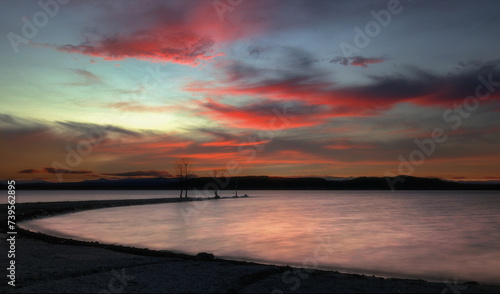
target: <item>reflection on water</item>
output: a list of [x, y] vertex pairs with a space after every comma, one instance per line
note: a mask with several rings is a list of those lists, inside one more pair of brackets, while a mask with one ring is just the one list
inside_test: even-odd
[[[16, 203], [41, 202], [70, 201], [104, 200], [133, 199], [171, 198], [179, 198], [179, 191], [173, 190], [93, 190], [71, 191], [63, 190], [59, 191], [49, 190], [18, 190], [16, 194]], [[7, 203], [7, 198], [5, 198], [5, 203]]]
[[444, 279], [466, 281], [474, 280], [492, 284], [500, 284], [500, 198], [497, 192], [400, 192], [348, 191], [259, 191], [251, 193], [258, 197], [201, 202], [176, 203], [103, 209], [53, 217], [23, 223], [24, 227], [63, 236], [69, 236], [75, 238], [196, 254], [203, 251], [213, 253], [217, 256], [246, 260], [313, 267], [317, 264], [321, 268], [391, 276], [423, 278], [440, 281]]

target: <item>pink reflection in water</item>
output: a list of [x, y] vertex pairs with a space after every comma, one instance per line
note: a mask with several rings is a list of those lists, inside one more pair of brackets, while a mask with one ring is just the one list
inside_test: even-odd
[[232, 199], [207, 202], [186, 220], [181, 213], [194, 207], [192, 202], [102, 209], [25, 222], [23, 226], [31, 229], [74, 238], [195, 254], [204, 251], [222, 257], [271, 263], [315, 267], [379, 275], [422, 278], [441, 281], [457, 277], [460, 281], [474, 280], [492, 284], [500, 284], [500, 274], [496, 273], [500, 265], [500, 199], [496, 192], [391, 192], [279, 191], [260, 191], [251, 193], [269, 196], [244, 199]]

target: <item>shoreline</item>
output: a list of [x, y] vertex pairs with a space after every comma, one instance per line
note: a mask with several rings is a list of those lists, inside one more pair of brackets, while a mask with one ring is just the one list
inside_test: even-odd
[[[62, 238], [17, 228], [19, 246], [27, 245], [27, 256], [31, 256], [32, 251], [40, 251], [37, 255], [23, 261], [23, 253], [17, 259], [22, 269], [24, 261], [31, 265], [25, 273], [20, 272], [18, 281], [24, 285], [14, 290], [33, 292], [52, 292], [49, 284], [53, 283], [50, 279], [46, 281], [30, 278], [29, 276], [38, 276], [36, 268], [43, 269], [52, 262], [50, 255], [53, 250], [69, 255], [65, 260], [82, 262], [91, 259], [103, 250], [107, 251], [106, 256], [127, 255], [127, 259], [115, 266], [116, 270], [123, 268], [135, 269], [141, 277], [145, 273], [139, 270], [141, 266], [130, 266], [126, 260], [145, 259], [159, 267], [173, 267], [175, 271], [182, 271], [195, 266], [199, 267], [203, 273], [194, 283], [189, 283], [183, 288], [176, 288], [167, 281], [156, 281], [163, 289], [155, 292], [225, 292], [229, 293], [262, 292], [324, 292], [328, 293], [335, 292], [345, 293], [350, 292], [419, 292], [440, 293], [444, 291], [455, 293], [473, 293], [477, 292], [490, 293], [500, 293], [500, 286], [482, 285], [476, 282], [460, 283], [456, 281], [432, 282], [416, 279], [384, 278], [364, 275], [322, 270], [263, 264], [252, 262], [223, 259], [207, 255], [196, 256], [162, 250], [162, 251], [119, 245], [106, 244]], [[164, 198], [121, 200], [104, 200], [22, 203], [18, 203], [16, 213], [17, 222], [60, 214], [111, 207], [194, 201], [233, 199], [234, 196], [220, 199], [208, 198], [198, 199]], [[152, 292], [146, 286], [151, 283], [149, 278], [157, 269], [152, 267], [141, 281], [137, 281], [132, 285], [127, 285], [126, 292]], [[209, 272], [223, 270], [232, 269], [223, 276], [215, 276], [216, 281], [220, 285], [212, 290], [198, 287], [206, 282], [202, 277]], [[92, 284], [88, 280], [93, 281], [92, 275], [105, 272], [89, 264], [91, 274], [86, 276], [84, 284], [89, 284], [89, 292], [93, 292]], [[58, 283], [71, 283], [76, 285], [84, 273], [74, 274], [70, 277], [65, 277], [63, 271], [62, 278]], [[68, 251], [89, 251], [82, 256], [75, 256]], [[7, 204], [0, 204], [0, 211], [5, 212]], [[22, 279], [24, 273], [28, 276], [26, 287]], [[2, 235], [7, 232], [2, 225]], [[226, 285], [221, 285], [228, 280], [232, 281]], [[65, 292], [67, 288], [61, 288], [60, 292]], [[60, 270], [56, 266], [55, 271]]]

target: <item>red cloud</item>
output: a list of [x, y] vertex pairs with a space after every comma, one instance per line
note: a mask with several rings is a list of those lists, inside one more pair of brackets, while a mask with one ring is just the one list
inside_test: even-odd
[[[293, 106], [294, 110], [290, 110], [284, 105], [274, 104], [268, 101], [263, 102], [240, 107], [219, 103], [207, 98], [199, 104], [205, 109], [199, 113], [223, 124], [234, 128], [274, 130], [281, 129], [287, 129], [311, 126], [322, 124], [329, 118], [329, 115], [325, 114], [325, 110], [320, 108], [313, 108], [303, 105]], [[308, 110], [303, 113], [295, 111], [301, 108]]]
[[224, 141], [208, 142], [200, 144], [200, 146], [213, 147], [231, 147], [248, 146], [252, 146], [264, 144], [265, 144], [271, 141], [269, 140], [254, 142], [239, 142], [236, 140], [226, 140]]
[[[304, 78], [299, 77], [283, 81], [274, 81], [263, 84], [251, 84], [245, 87], [233, 85], [215, 87], [210, 84], [192, 82], [184, 89], [194, 92], [204, 92], [210, 94], [221, 96], [225, 95], [232, 96], [256, 96], [265, 97], [272, 100], [282, 100], [299, 102], [308, 106], [330, 106], [329, 111], [323, 113], [322, 117], [362, 116], [372, 115], [374, 111], [387, 109], [398, 100], [391, 101], [390, 98], [363, 96], [358, 96], [348, 91], [338, 90], [332, 89], [332, 84], [322, 83], [313, 83], [309, 82]], [[228, 107], [225, 109], [209, 102], [208, 106], [213, 105], [219, 112], [230, 113], [233, 117], [229, 116], [229, 118], [249, 122], [249, 126], [256, 126], [263, 127], [263, 123], [269, 125], [269, 118], [259, 122], [259, 117], [249, 116], [247, 121], [242, 119], [246, 116]], [[301, 120], [293, 120], [294, 125], [288, 127], [310, 126], [318, 124], [321, 117], [315, 116], [309, 116]]]
[[177, 63], [181, 64], [196, 65], [199, 61], [213, 58], [218, 55], [212, 55], [212, 48], [214, 41], [208, 37], [197, 33], [188, 31], [176, 33], [168, 30], [160, 31], [153, 30], [150, 32], [143, 32], [125, 36], [116, 36], [104, 38], [91, 44], [69, 45], [60, 46], [55, 49], [65, 52], [82, 54], [95, 57], [100, 57], [106, 60], [120, 60], [128, 58], [132, 58], [151, 61]]
[[[213, 82], [191, 82], [185, 89], [192, 92], [201, 92], [205, 94], [220, 96], [246, 96], [264, 98], [271, 100], [299, 101], [306, 105], [326, 105], [330, 107], [329, 117], [348, 116], [370, 116], [377, 115], [399, 103], [404, 102], [427, 106], [450, 107], [455, 103], [464, 104], [464, 98], [475, 93], [479, 89], [486, 93], [486, 88], [478, 78], [479, 74], [490, 77], [500, 75], [500, 71], [496, 70], [484, 73], [485, 69], [478, 69], [461, 73], [455, 75], [439, 76], [417, 69], [413, 69], [412, 76], [386, 77], [372, 77], [372, 83], [364, 85], [339, 88], [334, 83], [320, 82], [320, 76], [314, 74], [289, 77], [279, 79], [256, 82], [257, 74], [246, 68], [244, 72], [251, 82], [243, 83], [235, 83], [231, 78], [231, 68], [228, 73], [229, 79], [217, 84]], [[500, 98], [500, 92], [491, 93], [490, 101]]]
[[[176, 4], [167, 2], [159, 4], [155, 2], [147, 2], [141, 7], [137, 7], [133, 10], [129, 9], [112, 19], [117, 23], [112, 23], [128, 30], [115, 35], [100, 36], [96, 39], [87, 41], [77, 45], [69, 44], [58, 46], [45, 45], [64, 52], [83, 54], [88, 56], [102, 58], [106, 60], [120, 60], [130, 58], [158, 62], [165, 62], [192, 65], [196, 65], [201, 62], [224, 54], [218, 51], [217, 43], [230, 41], [254, 34], [261, 29], [262, 24], [257, 22], [242, 23], [237, 27], [219, 19], [217, 12], [211, 1], [184, 1]], [[240, 7], [240, 13], [246, 13], [250, 10], [258, 9], [256, 5], [246, 3]], [[133, 18], [138, 27], [131, 29], [129, 18]]]
[[174, 136], [165, 136], [158, 138], [155, 136], [149, 137], [134, 139], [129, 138], [125, 141], [123, 138], [113, 139], [108, 139], [105, 145], [100, 146], [99, 150], [108, 156], [113, 157], [133, 156], [138, 154], [138, 149], [140, 154], [146, 154], [154, 156], [156, 154], [163, 154], [167, 151], [178, 150], [176, 149], [182, 150], [191, 145], [194, 141], [182, 140]]

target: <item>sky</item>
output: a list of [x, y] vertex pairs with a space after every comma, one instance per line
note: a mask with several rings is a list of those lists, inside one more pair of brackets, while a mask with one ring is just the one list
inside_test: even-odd
[[174, 163], [180, 158], [189, 158], [196, 176], [208, 176], [213, 169], [226, 169], [228, 176], [255, 175], [341, 177], [409, 175], [457, 180], [500, 180], [500, 1], [324, 1], [306, 0], [110, 1], [42, 0], [38, 1], [1, 1], [0, 20], [0, 152], [2, 160], [0, 179], [66, 181], [175, 176]]

